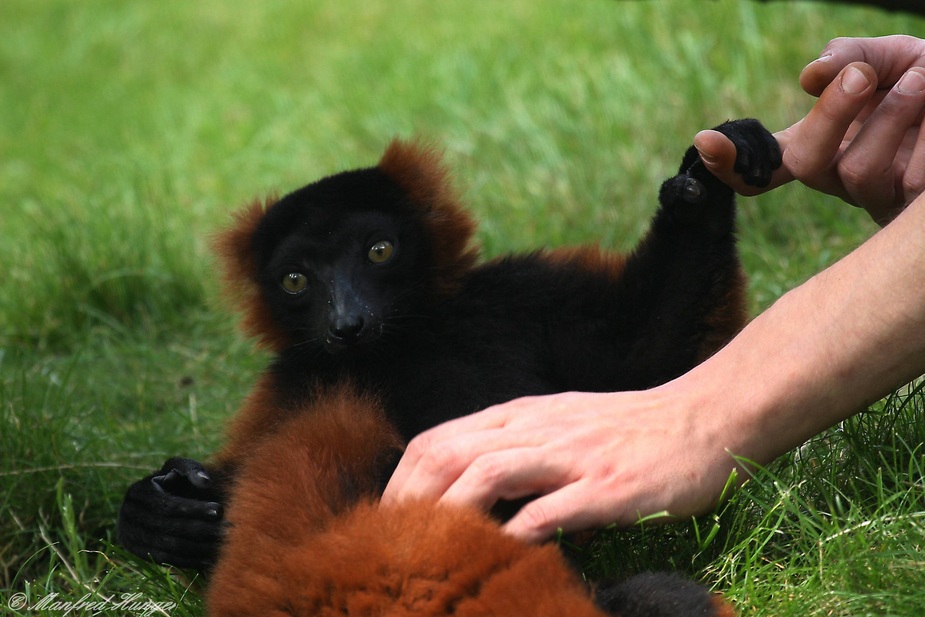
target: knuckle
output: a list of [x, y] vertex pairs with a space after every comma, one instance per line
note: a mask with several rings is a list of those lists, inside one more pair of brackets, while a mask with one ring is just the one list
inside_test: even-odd
[[439, 454], [442, 450], [438, 446], [438, 440], [431, 431], [414, 436], [405, 448], [405, 456], [414, 460], [423, 461]]
[[422, 433], [412, 438], [408, 443], [406, 447], [404, 456], [413, 460], [418, 460], [424, 458], [433, 448], [433, 439], [429, 433]]
[[837, 37], [830, 40], [824, 49], [824, 51], [829, 51], [836, 48], [844, 46], [852, 40], [847, 37]]
[[[912, 86], [905, 86], [908, 90], [903, 87], [904, 82], [900, 82], [886, 95], [876, 111], [879, 116], [878, 125], [884, 125], [889, 131], [899, 133], [913, 126], [922, 111], [922, 102], [921, 91], [914, 91]], [[913, 69], [912, 71], [922, 75], [921, 69], [917, 70]]]
[[470, 466], [470, 471], [474, 475], [476, 480], [482, 485], [493, 487], [498, 486], [504, 482], [508, 475], [508, 468], [496, 456], [484, 455], [474, 460]]
[[881, 179], [883, 175], [883, 170], [877, 170], [870, 167], [869, 162], [859, 157], [853, 156], [849, 153], [847, 153], [838, 163], [837, 168], [838, 176], [845, 187], [851, 190], [870, 185], [872, 181]]
[[539, 536], [547, 536], [557, 529], [557, 525], [554, 518], [549, 510], [540, 499], [528, 503], [521, 509], [517, 516], [521, 523], [523, 528], [529, 531], [532, 535]]
[[606, 460], [602, 460], [590, 468], [587, 474], [588, 478], [597, 484], [607, 488], [611, 488], [618, 483], [619, 474], [617, 465], [610, 461]]
[[[412, 453], [425, 473], [434, 476], [442, 476], [455, 467], [460, 459], [460, 455], [457, 448], [451, 444], [437, 444], [435, 439], [427, 437], [416, 444]], [[409, 444], [409, 451], [412, 445]]]
[[909, 203], [925, 192], [925, 170], [921, 169], [911, 169], [904, 175], [902, 183], [904, 195], [906, 203]]

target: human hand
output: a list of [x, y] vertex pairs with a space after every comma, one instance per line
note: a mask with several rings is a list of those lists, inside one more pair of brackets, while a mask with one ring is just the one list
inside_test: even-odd
[[[804, 119], [775, 135], [784, 151], [784, 168], [775, 175], [769, 189], [796, 178], [808, 186], [839, 197], [847, 202], [865, 209], [880, 224], [886, 223], [925, 190], [925, 135], [920, 136], [925, 99], [925, 41], [904, 35], [874, 39], [837, 39], [831, 42], [820, 58], [806, 67], [801, 76], [801, 83], [808, 93], [821, 95], [818, 102]], [[695, 136], [695, 143], [709, 169], [741, 193], [750, 195], [760, 191], [742, 185], [733, 173], [731, 163], [736, 153], [732, 144], [709, 130]]]
[[830, 41], [824, 49], [819, 58], [805, 67], [800, 77], [801, 86], [807, 93], [818, 97], [850, 63], [861, 62], [875, 69], [879, 89], [888, 89], [898, 83], [908, 70], [914, 67], [925, 67], [925, 40], [905, 35], [894, 35], [877, 38], [837, 38]]
[[504, 526], [507, 532], [526, 541], [541, 541], [561, 530], [572, 531], [610, 525], [629, 526], [646, 516], [667, 511], [673, 517], [684, 517], [709, 511], [715, 505], [736, 462], [725, 450], [714, 433], [722, 430], [722, 414], [703, 414], [669, 386], [641, 392], [597, 393], [567, 393], [519, 399], [443, 424], [412, 439], [382, 498], [383, 508], [407, 498], [436, 498], [445, 503], [474, 505], [487, 510], [497, 501], [536, 495]]

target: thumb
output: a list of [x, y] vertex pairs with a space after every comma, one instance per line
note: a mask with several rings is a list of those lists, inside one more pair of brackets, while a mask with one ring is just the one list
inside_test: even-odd
[[[791, 181], [793, 177], [783, 166], [773, 173], [771, 183], [766, 187], [761, 188], [747, 185], [734, 169], [737, 154], [735, 145], [723, 134], [714, 130], [705, 130], [698, 133], [694, 139], [694, 145], [707, 169], [714, 175], [741, 195], [752, 196], [760, 194]], [[787, 137], [790, 129], [774, 134], [783, 150], [786, 146]]]

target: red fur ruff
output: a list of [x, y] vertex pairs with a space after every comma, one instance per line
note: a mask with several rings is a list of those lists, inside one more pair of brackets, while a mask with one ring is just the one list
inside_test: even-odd
[[234, 214], [233, 226], [213, 238], [212, 246], [223, 267], [223, 280], [226, 293], [234, 306], [238, 307], [242, 314], [241, 327], [250, 336], [255, 337], [260, 345], [271, 350], [278, 351], [286, 347], [289, 336], [275, 321], [268, 305], [261, 296], [258, 281], [258, 267], [255, 259], [252, 241], [255, 231], [266, 213], [278, 200], [274, 195], [263, 200], [256, 199]]
[[211, 579], [207, 600], [211, 616], [311, 616], [344, 615], [437, 616], [603, 616], [591, 601], [589, 590], [566, 565], [555, 546], [528, 546], [503, 534], [497, 524], [478, 512], [417, 501], [382, 510], [367, 497], [349, 507], [355, 493], [369, 491], [375, 483], [375, 461], [399, 446], [399, 441], [374, 401], [342, 389], [286, 422], [254, 449], [236, 484], [227, 515], [231, 524], [219, 563]]
[[461, 205], [450, 180], [451, 175], [438, 150], [415, 141], [404, 141], [396, 139], [391, 142], [378, 165], [379, 169], [392, 179], [421, 211], [428, 236], [433, 244], [434, 256], [434, 270], [439, 289], [444, 293], [452, 292], [459, 276], [469, 271], [478, 262], [478, 248], [470, 244], [476, 225], [470, 215]]

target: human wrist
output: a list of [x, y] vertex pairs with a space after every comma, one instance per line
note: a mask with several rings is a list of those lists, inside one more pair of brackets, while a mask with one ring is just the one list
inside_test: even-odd
[[813, 356], [819, 352], [812, 341], [786, 335], [794, 326], [788, 321], [794, 313], [801, 313], [807, 301], [805, 289], [787, 294], [752, 322], [729, 344], [699, 366], [664, 387], [697, 414], [698, 430], [710, 443], [711, 457], [716, 461], [739, 459], [765, 464], [837, 421], [821, 410], [835, 410], [834, 401], [829, 400], [832, 389], [819, 385], [828, 378], [818, 370], [820, 359]]

